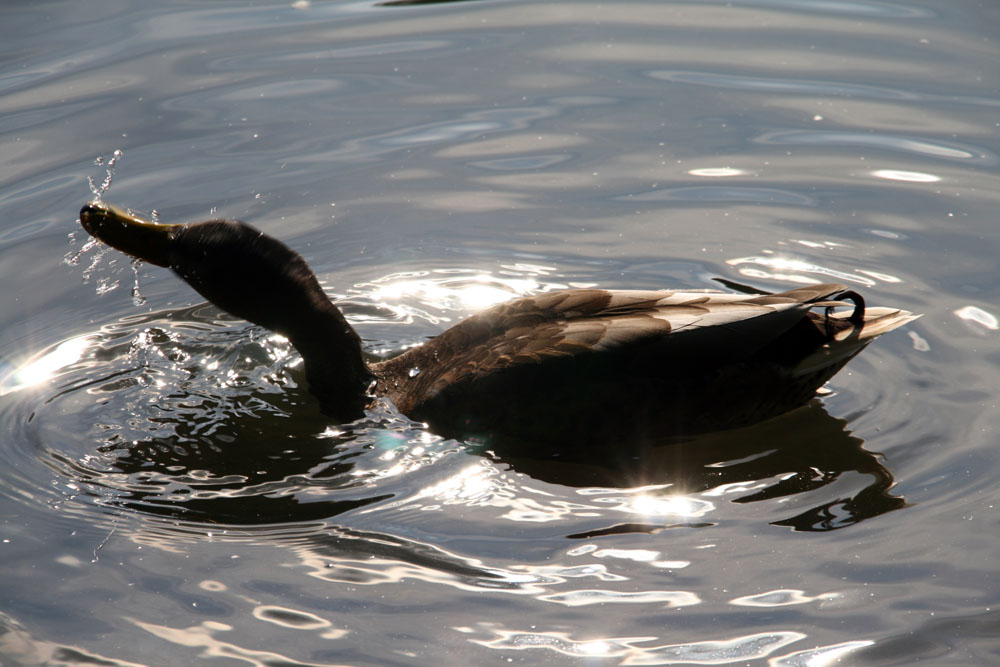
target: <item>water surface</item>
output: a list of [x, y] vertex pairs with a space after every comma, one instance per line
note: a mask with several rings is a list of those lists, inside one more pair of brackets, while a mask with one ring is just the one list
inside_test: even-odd
[[[828, 664], [992, 664], [999, 661], [997, 401], [997, 182], [1000, 15], [989, 2], [460, 2], [401, 5], [346, 2], [57, 2], [5, 7], [0, 86], [0, 281], [0, 418], [5, 436], [0, 452], [0, 663], [172, 665], [224, 657], [237, 664], [372, 665], [463, 664]], [[236, 216], [286, 241], [306, 257], [377, 356], [399, 352], [496, 300], [571, 286], [709, 288], [730, 280], [776, 291], [809, 282], [845, 282], [876, 304], [907, 308], [925, 317], [869, 347], [806, 408], [757, 427], [607, 459], [514, 456], [440, 438], [383, 403], [352, 426], [329, 423], [306, 391], [298, 357], [285, 341], [220, 312], [162, 268], [138, 267], [139, 300], [129, 259], [85, 245], [75, 214], [101, 184], [118, 149], [106, 200], [167, 221]]]

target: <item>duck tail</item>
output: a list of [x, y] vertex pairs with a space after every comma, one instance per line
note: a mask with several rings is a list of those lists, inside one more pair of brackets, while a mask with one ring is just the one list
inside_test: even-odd
[[852, 292], [846, 292], [838, 295], [839, 299], [853, 302], [854, 308], [849, 311], [833, 312], [833, 308], [837, 306], [850, 305], [843, 302], [817, 302], [813, 305], [825, 306], [824, 324], [828, 337], [828, 341], [797, 363], [792, 375], [799, 376], [812, 374], [822, 369], [838, 370], [876, 338], [921, 317], [906, 310], [882, 307], [865, 307], [863, 300]]
[[[864, 308], [863, 317], [859, 327], [857, 323], [852, 327], [837, 332], [834, 336], [834, 341], [844, 341], [856, 337], [866, 344], [875, 338], [921, 317], [905, 310], [881, 307]], [[831, 314], [830, 317], [850, 317], [850, 314], [842, 313], [840, 314]]]

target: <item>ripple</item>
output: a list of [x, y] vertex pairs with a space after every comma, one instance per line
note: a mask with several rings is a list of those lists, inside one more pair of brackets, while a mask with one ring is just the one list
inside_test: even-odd
[[[894, 283], [902, 282], [901, 278], [878, 271], [858, 268], [851, 272], [844, 271], [823, 265], [811, 260], [799, 258], [789, 254], [766, 250], [766, 254], [729, 259], [726, 264], [737, 267], [741, 275], [756, 279], [768, 279], [799, 284], [817, 284], [825, 282], [835, 282], [859, 284], [868, 287], [875, 287], [879, 282]], [[824, 248], [835, 247], [826, 244], [806, 241], [797, 242], [808, 247]]]
[[[415, 40], [381, 41], [377, 43], [331, 49], [311, 49], [299, 53], [285, 54], [266, 58], [255, 65], [285, 64], [305, 61], [311, 63], [327, 59], [380, 58], [391, 59], [401, 54], [409, 54], [430, 51], [438, 51], [454, 47], [454, 42], [442, 40]], [[247, 67], [251, 64], [241, 58], [242, 67]], [[250, 59], [251, 63], [260, 59]]]
[[419, 320], [434, 324], [453, 321], [457, 313], [472, 313], [514, 298], [567, 287], [563, 282], [543, 280], [555, 271], [554, 267], [520, 263], [503, 265], [496, 273], [469, 268], [453, 267], [392, 273], [369, 282], [359, 283], [349, 293], [377, 303], [390, 310], [393, 321], [408, 323]]
[[[457, 506], [488, 513], [487, 522], [543, 525], [555, 522], [569, 539], [581, 540], [682, 528], [711, 529], [726, 510], [717, 499], [748, 503], [816, 490], [820, 506], [774, 522], [805, 530], [832, 530], [901, 506], [902, 501], [885, 493], [892, 475], [857, 452], [858, 441], [821, 410], [803, 413], [807, 425], [793, 419], [726, 438], [673, 445], [645, 455], [638, 471], [631, 463], [589, 462], [584, 483], [575, 482], [576, 463], [483, 456], [479, 450], [441, 439], [381, 401], [359, 422], [331, 427], [303, 386], [300, 359], [286, 340], [231, 318], [203, 303], [184, 309], [137, 314], [55, 344], [16, 366], [0, 385], [10, 408], [2, 413], [20, 445], [5, 454], [14, 473], [4, 492], [32, 505], [48, 505], [69, 521], [83, 519], [143, 544], [174, 551], [201, 539], [265, 543], [316, 543], [338, 515], [386, 517], [388, 512], [441, 512]], [[539, 263], [510, 262], [491, 272], [458, 267], [396, 272], [350, 287], [341, 303], [350, 319], [379, 328], [412, 324], [414, 336], [368, 344], [370, 351], [386, 355], [420, 341], [428, 331], [466, 313], [515, 296], [565, 287], [554, 266]], [[616, 563], [641, 563], [651, 568], [679, 570], [692, 563], [650, 549], [603, 548], [569, 553], [590, 563], [561, 563], [554, 569], [471, 568], [476, 573], [461, 586], [530, 589], [574, 575], [614, 579]], [[377, 583], [403, 576], [442, 580], [440, 568], [407, 567], [392, 559], [384, 569], [365, 562], [341, 562], [324, 565], [320, 577]], [[798, 435], [813, 430], [829, 434], [823, 462], [788, 455]], [[845, 471], [856, 471], [836, 506], [818, 492]], [[805, 487], [788, 484], [789, 470], [806, 479], [818, 469], [826, 472]], [[607, 485], [595, 485], [595, 470], [607, 476]], [[733, 486], [730, 474], [756, 482]], [[425, 548], [407, 543], [399, 554]], [[538, 484], [567, 486], [553, 493]]]
[[1000, 106], [1000, 100], [986, 97], [960, 96], [947, 96], [931, 93], [914, 92], [910, 89], [896, 88], [827, 80], [762, 77], [718, 72], [682, 70], [657, 70], [646, 73], [653, 79], [735, 90], [751, 91], [759, 93], [772, 93], [845, 97], [878, 100], [894, 100], [914, 102], [946, 101], [950, 103], [990, 107]]
[[299, 79], [285, 81], [264, 83], [256, 85], [246, 85], [234, 90], [216, 95], [211, 101], [237, 105], [241, 105], [263, 98], [275, 100], [280, 99], [292, 99], [329, 94], [343, 87], [341, 82], [331, 79]]
[[383, 157], [387, 154], [424, 145], [451, 144], [483, 135], [527, 129], [538, 121], [551, 117], [558, 112], [555, 108], [544, 106], [514, 107], [469, 112], [449, 120], [420, 124], [374, 135], [355, 138], [343, 142], [340, 146], [327, 150], [314, 151], [288, 160], [288, 164], [312, 164], [343, 160], [357, 161]]
[[506, 650], [547, 650], [574, 657], [622, 657], [621, 665], [704, 664], [730, 664], [762, 659], [791, 644], [806, 639], [807, 635], [794, 631], [777, 631], [742, 636], [726, 640], [704, 641], [656, 646], [637, 646], [655, 639], [648, 637], [611, 637], [577, 640], [568, 633], [554, 631], [550, 632], [489, 629], [495, 636], [491, 639], [472, 639], [474, 643], [493, 649]]
[[222, 641], [215, 635], [234, 629], [230, 625], [214, 621], [204, 621], [198, 624], [186, 627], [177, 627], [133, 619], [128, 619], [138, 627], [153, 636], [184, 648], [200, 648], [199, 658], [222, 658], [235, 659], [257, 665], [286, 665], [290, 667], [321, 667], [325, 665], [333, 667], [341, 661], [328, 663], [302, 662], [279, 653], [249, 648], [233, 642]]
[[688, 186], [671, 188], [659, 188], [647, 192], [619, 197], [615, 199], [630, 201], [677, 201], [707, 203], [733, 203], [738, 202], [761, 203], [795, 206], [814, 207], [818, 204], [813, 198], [799, 193], [777, 188], [740, 186]]
[[600, 589], [584, 589], [542, 596], [538, 599], [574, 607], [598, 604], [638, 604], [655, 603], [670, 608], [700, 604], [701, 600], [696, 594], [686, 591], [648, 591], [624, 592]]
[[544, 169], [566, 161], [572, 159], [573, 155], [567, 154], [540, 154], [542, 155], [525, 156], [470, 162], [471, 166], [493, 171], [532, 171]]
[[941, 181], [941, 177], [930, 173], [902, 170], [891, 170], [884, 169], [870, 172], [874, 177], [888, 180], [909, 182], [916, 183], [931, 183]]
[[[325, 519], [384, 498], [375, 481], [421, 468], [448, 449], [411, 421], [384, 407], [334, 435], [302, 387], [297, 359], [286, 340], [228, 320], [213, 307], [199, 306], [177, 311], [161, 311], [128, 318], [51, 347], [15, 370], [3, 384], [8, 405], [2, 416], [20, 445], [4, 452], [16, 474], [3, 491], [25, 502], [42, 505], [104, 525], [121, 510], [188, 521], [167, 525], [147, 522], [142, 531], [181, 539], [219, 529], [219, 525], [268, 524]], [[66, 414], [83, 426], [67, 427]], [[37, 483], [56, 474], [50, 485]]]
[[863, 648], [874, 645], [875, 641], [865, 640], [855, 640], [798, 651], [782, 656], [773, 658], [769, 663], [775, 667], [798, 667], [803, 665], [812, 666], [819, 666], [839, 663], [846, 655]]
[[748, 175], [755, 175], [747, 170], [728, 167], [708, 167], [704, 168], [689, 169], [687, 173], [691, 175], [714, 178], [730, 177]]
[[56, 664], [57, 659], [65, 664], [100, 665], [108, 667], [137, 667], [137, 663], [118, 659], [110, 655], [90, 651], [83, 646], [48, 640], [39, 638], [11, 616], [0, 611], [0, 637], [3, 641], [0, 647], [0, 655], [6, 660], [13, 660], [10, 664], [29, 665]]
[[269, 605], [257, 606], [253, 611], [253, 617], [284, 627], [296, 629], [305, 629], [309, 630], [330, 627], [330, 622], [312, 613], [300, 611], [284, 607]]
[[731, 604], [739, 606], [762, 607], [777, 607], [804, 604], [816, 601], [823, 601], [839, 597], [834, 593], [827, 593], [811, 596], [800, 590], [780, 589], [748, 596], [743, 596], [731, 600]]
[[1000, 328], [1000, 321], [997, 316], [977, 306], [967, 305], [954, 311], [954, 314], [962, 320], [978, 325], [986, 329], [995, 331]]
[[945, 142], [912, 135], [891, 135], [883, 133], [865, 133], [845, 131], [784, 130], [765, 133], [753, 140], [758, 143], [772, 145], [799, 145], [829, 147], [840, 146], [855, 146], [881, 148], [903, 153], [978, 163], [984, 166], [995, 166], [997, 162], [996, 155], [985, 149], [955, 142]]
[[[458, 444], [441, 440], [381, 401], [360, 421], [332, 428], [303, 387], [299, 357], [285, 339], [232, 319], [208, 304], [130, 315], [93, 332], [75, 336], [10, 365], [0, 383], [4, 423], [19, 445], [2, 453], [12, 473], [1, 492], [30, 505], [48, 506], [68, 522], [83, 520], [130, 537], [137, 543], [175, 551], [188, 541], [208, 538], [267, 543], [312, 535], [333, 517], [369, 506], [389, 508], [393, 506], [488, 502], [494, 468], [481, 460], [450, 480], [420, 485], [414, 494], [408, 480], [422, 468], [462, 450]], [[496, 274], [446, 267], [422, 274], [396, 273], [351, 288], [355, 300], [345, 306], [350, 317], [381, 325], [418, 321], [426, 325], [454, 318], [454, 312], [548, 288], [551, 267], [521, 263], [502, 264]]]
[[904, 19], [931, 19], [936, 15], [935, 11], [926, 8], [906, 6], [897, 3], [885, 2], [865, 2], [842, 0], [819, 0], [808, 2], [801, 2], [797, 0], [753, 0], [753, 5], [759, 7], [775, 7], [796, 12], [807, 12], [811, 14], [842, 14], [869, 17], [880, 17]]

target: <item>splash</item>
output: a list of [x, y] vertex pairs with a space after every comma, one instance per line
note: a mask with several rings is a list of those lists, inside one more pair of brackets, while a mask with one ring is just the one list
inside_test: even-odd
[[113, 179], [115, 167], [117, 163], [123, 156], [123, 151], [117, 148], [108, 159], [103, 156], [99, 156], [94, 160], [94, 164], [98, 166], [105, 166], [106, 174], [104, 181], [99, 186], [95, 185], [94, 179], [88, 176], [88, 184], [94, 196], [93, 202], [102, 202], [102, 196], [107, 192], [111, 185]]
[[[82, 256], [99, 245], [99, 241], [93, 238], [88, 238], [82, 247], [75, 251], [71, 250], [65, 254], [63, 260], [65, 264], [72, 266], [77, 266]], [[68, 239], [71, 246], [76, 245], [77, 239], [78, 231], [73, 231], [68, 234]]]
[[[90, 283], [110, 248], [94, 238], [87, 238], [86, 242], [78, 249], [67, 252], [63, 259], [64, 263], [73, 266], [79, 265], [83, 256], [93, 250], [89, 263], [81, 275], [83, 284]], [[102, 203], [103, 195], [109, 190], [113, 180], [116, 166], [125, 153], [120, 149], [116, 149], [108, 156], [101, 155], [94, 159], [94, 164], [105, 168], [105, 178], [98, 186], [93, 177], [88, 176], [87, 180], [93, 196], [90, 200], [94, 203]], [[138, 307], [143, 305], [147, 302], [140, 289], [140, 270], [141, 260], [134, 258], [131, 262], [133, 277], [131, 293], [133, 304]], [[96, 276], [96, 285], [95, 290], [98, 295], [104, 295], [120, 287], [121, 280], [114, 276]], [[79, 230], [75, 230], [68, 235], [70, 246], [77, 246]], [[114, 271], [118, 262], [113, 258], [106, 263]], [[158, 213], [153, 211], [153, 220], [158, 222]]]

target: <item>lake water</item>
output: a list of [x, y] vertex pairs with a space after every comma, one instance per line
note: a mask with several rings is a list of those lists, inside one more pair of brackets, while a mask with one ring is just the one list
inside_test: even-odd
[[[1000, 6], [991, 1], [526, 2], [495, 0], [425, 4], [52, 0], [0, 8], [0, 282], [0, 664], [529, 665], [775, 664], [1000, 664], [1000, 456], [998, 449], [998, 156], [1000, 142]], [[777, 290], [817, 281], [848, 283], [874, 304], [907, 308], [923, 318], [877, 341], [830, 383], [828, 393], [805, 408], [758, 427], [605, 461], [515, 458], [442, 439], [383, 404], [352, 428], [329, 423], [305, 389], [298, 358], [285, 342], [207, 305], [171, 273], [86, 244], [76, 213], [112, 171], [105, 200], [166, 221], [238, 217], [286, 241], [306, 257], [375, 353], [398, 352], [496, 300], [568, 286], [707, 288], [726, 280]]]

